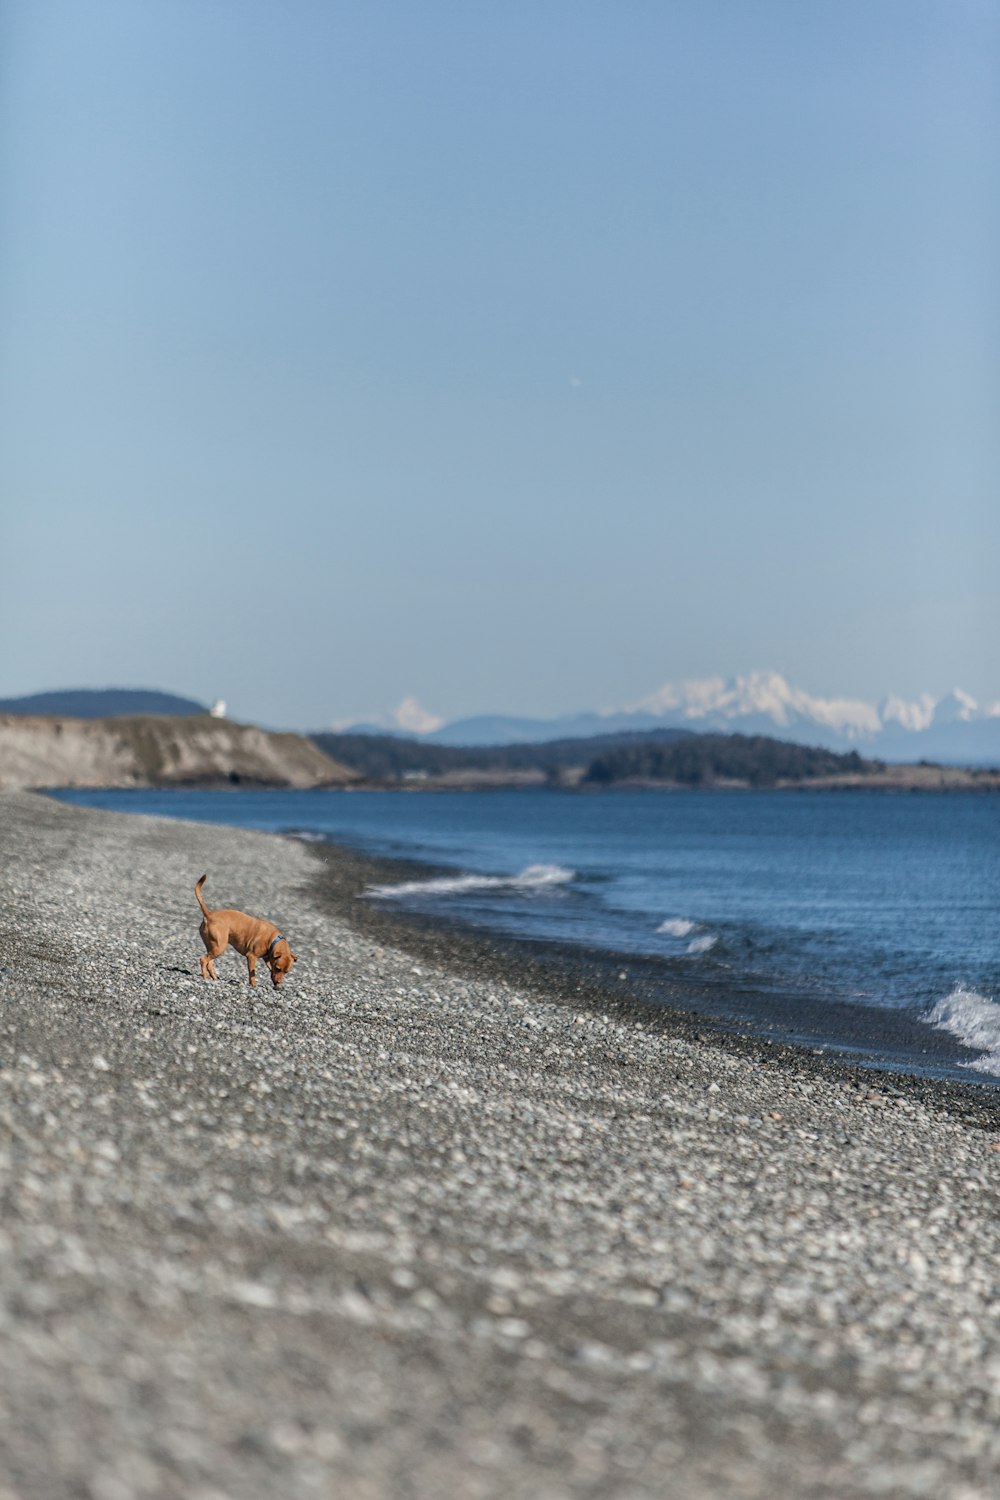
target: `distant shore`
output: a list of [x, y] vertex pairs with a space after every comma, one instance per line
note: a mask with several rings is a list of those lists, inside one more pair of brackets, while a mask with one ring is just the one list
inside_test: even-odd
[[759, 736], [698, 735], [678, 730], [536, 744], [499, 746], [443, 747], [388, 736], [275, 733], [210, 715], [150, 714], [108, 718], [75, 718], [51, 715], [0, 714], [0, 788], [227, 788], [395, 789], [413, 791], [528, 789], [538, 787], [586, 792], [623, 787], [676, 792], [688, 789], [846, 790], [991, 792], [1000, 790], [1000, 769], [884, 763]]
[[582, 768], [554, 778], [540, 771], [497, 772], [491, 773], [453, 771], [437, 776], [431, 775], [394, 779], [359, 779], [344, 790], [387, 790], [412, 792], [552, 789], [591, 795], [624, 789], [666, 792], [756, 790], [791, 792], [824, 791], [997, 793], [1000, 789], [1000, 770], [956, 767], [898, 765], [865, 775], [820, 777], [796, 780], [781, 779], [772, 784], [756, 785], [743, 778], [722, 778], [710, 783], [693, 784], [657, 778], [624, 778], [606, 786], [584, 781]]

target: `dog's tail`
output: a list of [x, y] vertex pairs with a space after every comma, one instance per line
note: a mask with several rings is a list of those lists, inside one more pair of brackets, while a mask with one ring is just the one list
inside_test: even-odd
[[208, 917], [210, 914], [202, 898], [201, 889], [207, 878], [207, 874], [203, 874], [201, 878], [196, 883], [195, 890], [198, 901], [205, 916]]

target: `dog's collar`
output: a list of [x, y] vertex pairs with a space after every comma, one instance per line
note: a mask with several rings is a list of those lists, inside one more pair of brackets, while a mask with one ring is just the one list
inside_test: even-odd
[[284, 935], [280, 931], [272, 940], [265, 952], [265, 959], [281, 940], [286, 940]]

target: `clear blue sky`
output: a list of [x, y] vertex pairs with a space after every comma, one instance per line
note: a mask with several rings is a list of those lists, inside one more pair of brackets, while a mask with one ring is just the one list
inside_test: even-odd
[[227, 701], [235, 716], [301, 728], [385, 709], [410, 693], [447, 718], [488, 709], [545, 714], [632, 702], [669, 679], [774, 667], [815, 694], [941, 693], [958, 683], [982, 699], [1000, 699], [1000, 5], [988, 0], [510, 0], [289, 0], [2, 0], [0, 4], [0, 436], [4, 573], [0, 599], [0, 696], [71, 685], [150, 685]]

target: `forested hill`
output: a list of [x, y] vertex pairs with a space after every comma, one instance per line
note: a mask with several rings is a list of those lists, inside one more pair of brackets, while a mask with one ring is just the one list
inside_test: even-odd
[[856, 752], [843, 754], [766, 737], [735, 735], [692, 735], [670, 744], [656, 743], [610, 749], [592, 759], [584, 780], [591, 785], [608, 785], [624, 782], [661, 782], [687, 786], [710, 786], [729, 781], [756, 787], [842, 776], [855, 777], [874, 774], [886, 769], [881, 762], [865, 760]]
[[310, 737], [316, 746], [371, 786], [404, 786], [429, 790], [549, 787], [595, 789], [634, 785], [653, 787], [843, 788], [847, 786], [894, 790], [1000, 790], [1000, 772], [936, 766], [930, 763], [895, 766], [851, 752], [841, 753], [761, 736], [702, 734], [676, 728], [500, 746], [453, 747], [385, 734], [316, 733]]
[[498, 746], [452, 747], [389, 735], [322, 732], [311, 735], [312, 741], [330, 757], [370, 780], [391, 781], [421, 776], [431, 778], [468, 773], [500, 775], [537, 772], [547, 776], [572, 767], [583, 770], [599, 755], [625, 747], [653, 742], [662, 745], [692, 737], [688, 730], [672, 729], [643, 732], [624, 732], [600, 736]]
[[622, 782], [660, 782], [699, 787], [732, 781], [756, 787], [842, 776], [860, 777], [884, 769], [881, 763], [863, 760], [857, 753], [842, 754], [761, 736], [707, 735], [673, 729], [486, 747], [452, 747], [389, 735], [318, 733], [310, 737], [326, 754], [371, 782], [388, 783], [421, 781], [434, 784], [485, 781], [495, 784], [526, 784], [528, 779], [571, 785], [607, 786]]
[[78, 719], [104, 719], [113, 717], [147, 715], [194, 716], [206, 714], [208, 708], [195, 700], [158, 690], [108, 688], [104, 689], [72, 689], [37, 693], [28, 696], [0, 700], [0, 713], [31, 716], [52, 715]]

